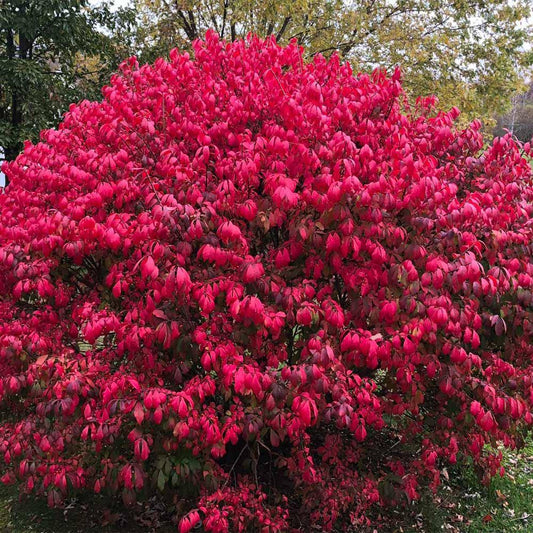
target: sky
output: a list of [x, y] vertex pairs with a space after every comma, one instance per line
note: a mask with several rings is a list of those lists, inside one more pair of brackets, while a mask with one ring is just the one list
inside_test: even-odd
[[124, 7], [131, 3], [132, 0], [115, 0], [111, 2], [92, 2], [95, 3], [112, 3], [117, 7]]

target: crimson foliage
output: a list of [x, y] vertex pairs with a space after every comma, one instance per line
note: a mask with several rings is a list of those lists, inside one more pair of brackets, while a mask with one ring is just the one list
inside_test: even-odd
[[453, 126], [458, 112], [434, 113], [431, 98], [410, 107], [402, 92], [399, 73], [353, 76], [349, 65], [319, 57], [305, 65], [296, 43], [286, 47], [254, 38], [229, 44], [210, 34], [195, 46], [195, 60], [173, 50], [169, 60], [139, 67], [134, 58], [124, 63], [99, 103], [85, 101], [72, 107], [57, 131], [45, 131], [38, 146], [28, 144], [19, 159], [3, 167], [12, 182], [0, 200], [0, 386], [2, 415], [0, 442], [5, 482], [18, 480], [25, 491], [47, 494], [50, 505], [79, 490], [121, 494], [126, 504], [156, 489], [176, 495], [182, 533], [202, 522], [205, 531], [283, 531], [318, 524], [326, 530], [370, 521], [377, 506], [416, 500], [424, 487], [437, 488], [444, 466], [471, 458], [490, 476], [499, 470], [500, 457], [483, 445], [499, 442], [515, 448], [532, 419], [533, 190], [528, 145], [520, 146], [506, 135], [484, 151], [479, 122], [461, 131]]

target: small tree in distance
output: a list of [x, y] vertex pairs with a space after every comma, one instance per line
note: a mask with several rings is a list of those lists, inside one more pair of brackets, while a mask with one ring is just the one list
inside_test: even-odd
[[253, 37], [228, 44], [210, 32], [194, 45], [194, 59], [173, 50], [169, 59], [140, 67], [134, 58], [124, 63], [99, 103], [73, 105], [58, 130], [44, 131], [39, 145], [27, 144], [23, 154], [3, 168], [12, 182], [0, 199], [0, 388], [1, 402], [0, 445], [4, 482], [17, 482], [24, 492], [45, 494], [52, 506], [79, 490], [121, 495], [126, 505], [155, 491], [176, 496], [180, 532], [189, 531], [201, 521], [205, 531], [309, 531], [313, 524], [327, 530], [377, 522], [381, 506], [402, 505], [437, 487], [445, 466], [473, 460], [489, 478], [500, 471], [501, 454], [485, 444], [519, 447], [532, 418], [533, 192], [528, 145], [520, 146], [509, 136], [499, 138], [485, 151], [478, 121], [463, 130], [453, 126], [459, 112], [435, 113], [429, 98], [410, 105], [403, 95], [400, 72], [356, 76], [336, 56], [305, 63], [295, 42], [285, 47]]
[[533, 84], [530, 83], [527, 91], [514, 96], [512, 100], [512, 106], [510, 110], [506, 115], [498, 117], [497, 121], [497, 125], [494, 131], [494, 135], [504, 135], [509, 132], [520, 141], [525, 143], [530, 142], [533, 138]]

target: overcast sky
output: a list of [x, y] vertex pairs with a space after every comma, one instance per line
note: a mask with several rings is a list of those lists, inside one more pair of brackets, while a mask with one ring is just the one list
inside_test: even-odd
[[117, 7], [123, 7], [131, 3], [132, 0], [114, 0], [110, 2], [92, 2], [95, 3], [101, 3], [112, 4]]

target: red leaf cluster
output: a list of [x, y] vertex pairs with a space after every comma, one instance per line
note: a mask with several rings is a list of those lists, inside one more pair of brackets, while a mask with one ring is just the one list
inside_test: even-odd
[[205, 531], [286, 531], [318, 524], [325, 530], [373, 521], [376, 506], [418, 499], [421, 489], [437, 487], [444, 466], [471, 457], [490, 477], [500, 469], [499, 456], [488, 453], [484, 444], [499, 442], [516, 448], [533, 417], [533, 352], [533, 193], [529, 145], [520, 146], [508, 134], [484, 150], [479, 122], [460, 130], [454, 124], [458, 110], [437, 114], [430, 98], [410, 106], [402, 91], [399, 72], [356, 75], [336, 57], [303, 63], [301, 49], [255, 38], [228, 44], [211, 33], [194, 47], [194, 60], [173, 50], [169, 59], [140, 67], [134, 59], [125, 62], [100, 101], [73, 105], [58, 130], [44, 131], [39, 145], [28, 144], [19, 159], [3, 167], [11, 183], [0, 199], [0, 450], [4, 483], [17, 480], [26, 491], [46, 495], [53, 506], [77, 489], [121, 494], [126, 504], [153, 489], [179, 495], [180, 532], [189, 531], [201, 522]]

